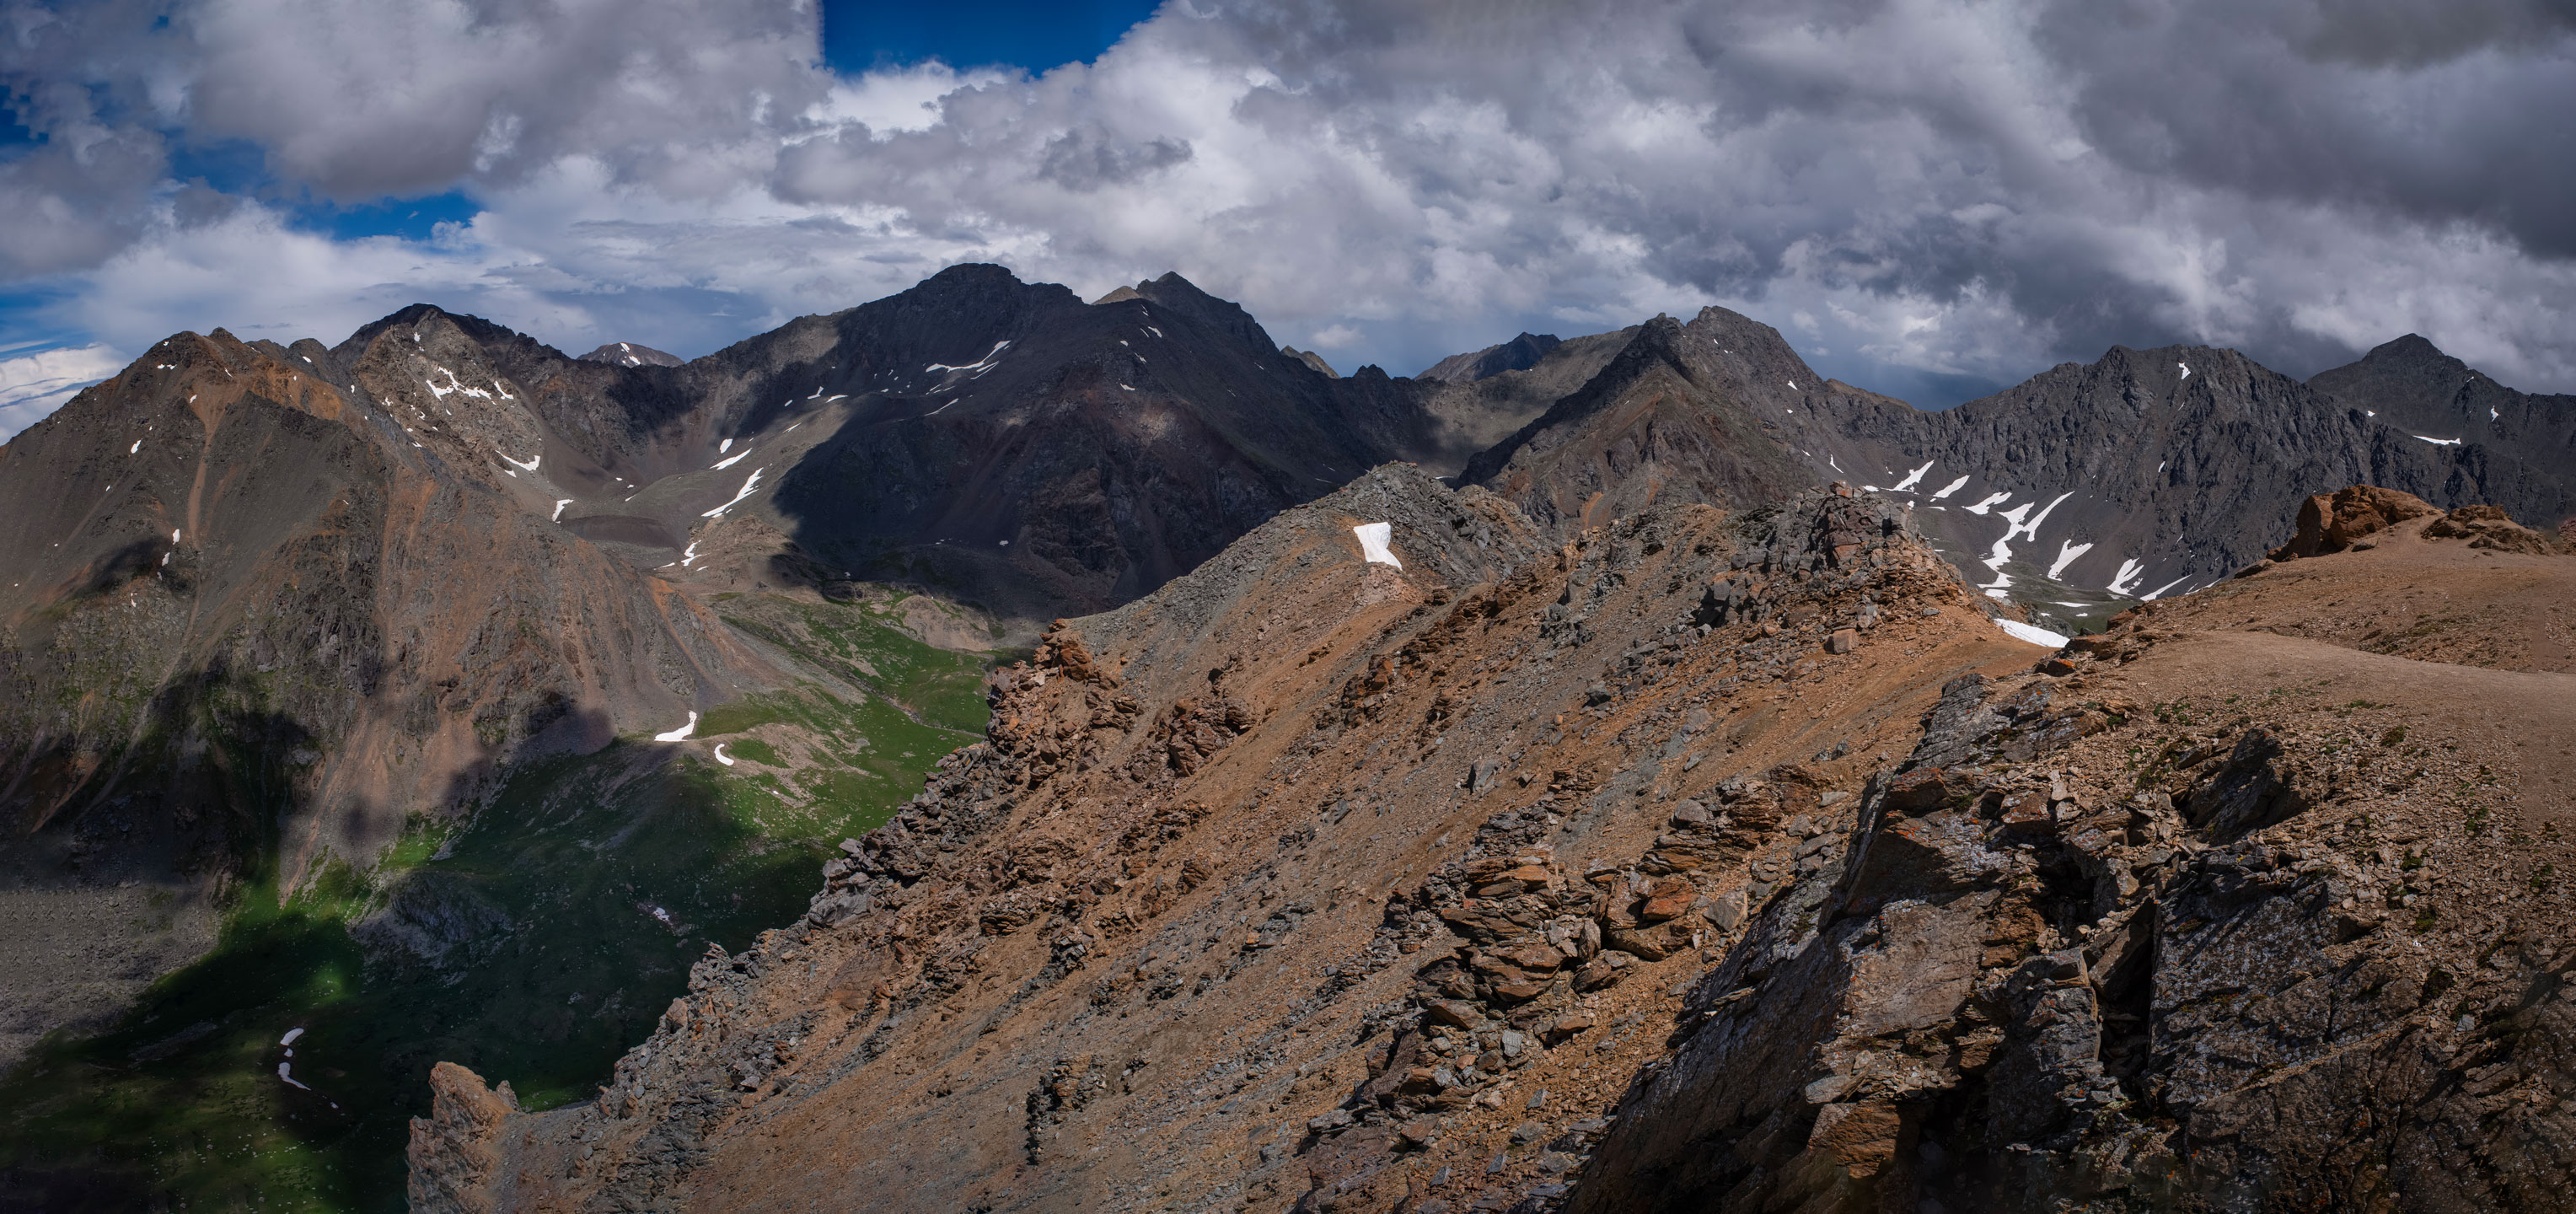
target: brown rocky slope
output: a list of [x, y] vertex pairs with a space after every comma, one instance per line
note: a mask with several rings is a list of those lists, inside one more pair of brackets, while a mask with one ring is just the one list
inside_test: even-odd
[[[2395, 529], [2370, 551], [2299, 560], [2131, 615], [2054, 657], [2010, 638], [1886, 504], [1822, 491], [1731, 517], [1701, 505], [1616, 521], [1551, 550], [1502, 502], [1389, 468], [1273, 522], [1152, 598], [1057, 629], [1034, 663], [1000, 680], [992, 742], [959, 752], [895, 824], [846, 846], [805, 918], [739, 955], [713, 955], [595, 1102], [530, 1116], [459, 1068], [440, 1069], [436, 1115], [414, 1124], [412, 1194], [417, 1209], [843, 1208], [1000, 1209], [1837, 1209], [2553, 1208], [2568, 1184], [2565, 848], [2576, 709], [2566, 673], [2423, 661], [2259, 629], [2274, 579], [2301, 577], [2300, 603], [2481, 560], [2565, 595], [2576, 561]], [[1353, 525], [1385, 521], [1403, 569], [1363, 562]]]

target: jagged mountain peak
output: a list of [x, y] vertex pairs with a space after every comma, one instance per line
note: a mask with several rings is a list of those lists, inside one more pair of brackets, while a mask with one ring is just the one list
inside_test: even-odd
[[579, 357], [579, 361], [594, 362], [626, 367], [652, 366], [673, 367], [684, 365], [686, 360], [654, 348], [630, 342], [608, 342]]
[[1454, 383], [1469, 383], [1491, 378], [1510, 371], [1526, 370], [1536, 365], [1563, 342], [1553, 334], [1540, 335], [1523, 331], [1510, 341], [1442, 359], [1415, 378]]

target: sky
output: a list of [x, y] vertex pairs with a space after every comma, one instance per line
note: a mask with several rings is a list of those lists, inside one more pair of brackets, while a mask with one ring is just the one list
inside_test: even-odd
[[957, 261], [990, 261], [1090, 296], [1171, 270], [1250, 308], [1279, 341], [1402, 375], [1526, 330], [1572, 336], [1719, 303], [1775, 325], [1824, 374], [1939, 408], [2121, 344], [2213, 343], [2306, 376], [2408, 331], [2527, 391], [2576, 391], [2576, 0], [1606, 0], [1600, 3], [1254, 0], [898, 6], [779, 0], [0, 0], [0, 436], [172, 332], [225, 327], [246, 338], [331, 340], [416, 300], [488, 317], [572, 352], [623, 339], [694, 357], [787, 320], [887, 296]]

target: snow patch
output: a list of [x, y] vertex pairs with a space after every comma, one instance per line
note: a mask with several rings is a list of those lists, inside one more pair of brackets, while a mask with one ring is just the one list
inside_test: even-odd
[[278, 1077], [286, 1083], [302, 1090], [311, 1091], [309, 1087], [291, 1076], [291, 1062], [282, 1061], [278, 1064], [277, 1071]]
[[2180, 577], [2142, 596], [2142, 601], [2152, 601], [2160, 597], [2174, 586], [2179, 584], [2187, 578], [2187, 573], [2184, 577]]
[[2142, 578], [2145, 572], [2143, 565], [2135, 559], [2125, 559], [2106, 588], [2110, 593], [2124, 595], [2133, 593], [2136, 585]]
[[744, 458], [754, 450], [747, 446], [744, 452], [735, 454], [719, 461], [711, 466], [711, 470], [722, 470], [731, 466]]
[[2058, 633], [2017, 621], [1999, 618], [1994, 621], [2006, 633], [2027, 643], [2061, 649], [2070, 638]]
[[139, 448], [142, 440], [137, 439], [129, 449], [129, 455], [139, 453]]
[[289, 1030], [283, 1035], [278, 1044], [282, 1046], [291, 1047], [305, 1031], [304, 1027], [299, 1026]]
[[730, 447], [734, 440], [731, 438], [726, 438], [720, 441], [719, 450], [720, 455], [726, 452]]
[[655, 735], [654, 740], [660, 742], [674, 742], [684, 740], [692, 735], [698, 720], [698, 713], [691, 711], [685, 724], [673, 730]]
[[1963, 507], [1970, 512], [1979, 515], [1987, 514], [1989, 508], [1999, 505], [2008, 500], [2012, 496], [2010, 492], [1998, 492], [1975, 504]]
[[1927, 461], [1924, 465], [1911, 471], [1905, 478], [1892, 487], [1891, 492], [1905, 492], [1913, 489], [1923, 478], [1935, 461]]
[[1391, 523], [1378, 522], [1355, 526], [1353, 530], [1363, 548], [1364, 561], [1371, 563], [1382, 563], [1402, 569], [1401, 561], [1390, 551]]
[[736, 760], [726, 755], [724, 751], [724, 744], [720, 743], [715, 746], [713, 753], [718, 762], [725, 766], [729, 767], [736, 764]]
[[963, 365], [929, 364], [925, 370], [930, 372], [952, 371], [978, 371], [990, 368], [1000, 353], [1012, 343], [1008, 340], [998, 341], [987, 355], [975, 363]]
[[2457, 438], [2444, 439], [2418, 435], [2409, 436], [2436, 446], [2461, 445], [2464, 440]]
[[559, 521], [564, 508], [575, 499], [560, 499], [555, 502], [550, 521]]
[[752, 473], [738, 492], [731, 500], [709, 511], [702, 512], [702, 517], [719, 518], [734, 505], [739, 503], [751, 494], [765, 471], [765, 467]]
[[2061, 541], [2061, 548], [2057, 557], [2047, 571], [2047, 577], [2052, 580], [2058, 579], [2066, 567], [2093, 547], [2093, 543], [2074, 544], [2070, 541]]
[[1964, 474], [1948, 484], [1940, 490], [1930, 495], [1930, 500], [1940, 500], [1950, 496], [1966, 485], [1970, 477]]
[[2177, 364], [2181, 371], [2181, 379], [2186, 380], [2190, 377], [2191, 372], [2187, 365], [2182, 363]]
[[2071, 491], [2054, 500], [2025, 524], [2020, 516], [2034, 503], [2027, 503], [2002, 516], [2011, 524], [2003, 538], [2010, 541], [2016, 534], [2035, 540], [2037, 529], [2054, 508], [2072, 495]]
[[496, 448], [496, 452], [503, 461], [522, 471], [533, 473], [537, 470], [542, 460], [542, 453], [525, 462], [518, 461], [500, 452]]

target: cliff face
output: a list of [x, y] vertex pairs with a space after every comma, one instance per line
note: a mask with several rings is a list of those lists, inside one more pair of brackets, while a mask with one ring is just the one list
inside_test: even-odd
[[[2576, 578], [2565, 555], [2472, 547], [2478, 517], [2405, 519], [2363, 549], [2299, 560], [2137, 613], [2056, 655], [2012, 640], [1883, 502], [1818, 493], [1731, 517], [1703, 506], [1643, 514], [1550, 550], [1497, 504], [1391, 469], [1265, 526], [1212, 564], [1122, 611], [1069, 623], [997, 684], [993, 741], [957, 754], [893, 825], [844, 846], [805, 918], [739, 955], [712, 955], [596, 1101], [531, 1116], [454, 1073], [412, 1139], [416, 1208], [828, 1208], [863, 1190], [880, 1208], [1446, 1210], [2180, 1208], [2258, 1204], [2543, 1209], [2566, 1187], [2563, 886], [2574, 675], [2487, 618], [2409, 595], [2561, 594]], [[1364, 561], [1355, 526], [1383, 520], [1402, 568]]]

